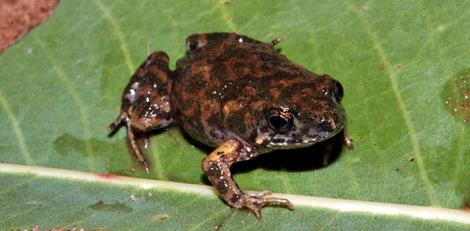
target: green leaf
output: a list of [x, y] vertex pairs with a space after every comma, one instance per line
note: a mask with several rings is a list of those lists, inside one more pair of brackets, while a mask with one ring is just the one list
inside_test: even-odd
[[[124, 230], [210, 230], [219, 225], [224, 229], [257, 230], [260, 226], [267, 230], [279, 229], [284, 230], [316, 230], [327, 229], [331, 230], [358, 229], [370, 229], [381, 230], [385, 227], [396, 230], [427, 230], [431, 229], [460, 230], [470, 223], [465, 212], [448, 209], [342, 200], [278, 194], [298, 205], [294, 212], [283, 209], [268, 207], [263, 210], [265, 217], [259, 221], [247, 213], [234, 213], [222, 203], [215, 203], [216, 197], [211, 187], [207, 186], [117, 176], [113, 175], [88, 173], [66, 170], [6, 164], [2, 164], [0, 171], [0, 183], [7, 186], [0, 194], [11, 200], [1, 200], [0, 205], [7, 211], [0, 211], [1, 220], [0, 225], [1, 230], [14, 229], [25, 229], [36, 227], [43, 229], [60, 228], [72, 228]], [[374, 211], [373, 215], [361, 211]], [[417, 217], [422, 219], [411, 219]]]
[[[119, 111], [122, 90], [135, 69], [151, 51], [162, 50], [168, 52], [173, 67], [176, 60], [184, 55], [186, 36], [193, 33], [220, 31], [234, 31], [265, 41], [280, 37], [282, 52], [295, 62], [317, 73], [328, 73], [340, 81], [345, 89], [344, 105], [348, 116], [348, 132], [354, 141], [354, 150], [334, 151], [329, 165], [322, 165], [325, 146], [270, 153], [240, 164], [234, 169], [236, 180], [243, 189], [330, 198], [350, 199], [363, 203], [377, 202], [447, 208], [458, 213], [470, 203], [470, 89], [469, 40], [470, 3], [463, 1], [440, 2], [420, 1], [334, 1], [326, 2], [280, 1], [230, 1], [227, 5], [220, 1], [62, 1], [50, 19], [0, 55], [0, 162], [33, 169], [37, 166], [77, 172], [106, 173], [192, 184], [190, 188], [207, 182], [200, 169], [200, 163], [208, 150], [187, 139], [176, 127], [151, 137], [151, 147], [145, 151], [153, 166], [151, 175], [146, 175], [130, 154], [124, 127], [110, 139], [106, 128]], [[206, 230], [222, 222], [229, 213], [226, 205], [214, 196], [201, 195], [181, 188], [144, 190], [131, 185], [120, 186], [116, 183], [86, 182], [70, 177], [60, 178], [3, 171], [0, 177], [2, 199], [0, 213], [1, 230], [34, 227], [47, 228], [60, 226], [115, 229], [181, 229]], [[221, 229], [274, 229], [430, 229], [468, 229], [470, 215], [459, 221], [448, 221], [445, 212], [439, 220], [422, 220], [410, 215], [385, 215], [366, 209], [362, 212], [337, 211], [314, 205], [301, 206], [293, 212], [278, 208], [266, 208], [259, 223], [246, 213], [238, 212], [228, 218]], [[136, 195], [137, 202], [128, 201], [130, 194]], [[0, 163], [0, 171], [8, 168]], [[162, 215], [169, 217], [159, 222]], [[153, 197], [145, 196], [152, 191]]]

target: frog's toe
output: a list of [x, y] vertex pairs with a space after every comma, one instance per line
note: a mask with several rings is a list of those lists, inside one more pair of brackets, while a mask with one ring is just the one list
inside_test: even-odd
[[121, 111], [120, 113], [114, 121], [108, 125], [108, 128], [110, 132], [110, 135], [112, 135], [121, 124], [122, 122], [127, 120], [127, 114]]
[[243, 207], [247, 208], [248, 209], [254, 214], [257, 219], [261, 219], [261, 209], [266, 206], [273, 205], [278, 205], [286, 207], [291, 210], [295, 207], [294, 206], [289, 200], [283, 198], [269, 197], [265, 197], [272, 194], [271, 192], [267, 191], [261, 191], [263, 192], [252, 194], [244, 195], [243, 198]]

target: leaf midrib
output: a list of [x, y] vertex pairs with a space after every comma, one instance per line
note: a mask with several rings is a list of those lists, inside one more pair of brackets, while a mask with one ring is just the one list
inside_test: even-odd
[[[404, 216], [414, 218], [429, 220], [439, 220], [470, 224], [470, 214], [462, 210], [425, 206], [407, 205], [365, 201], [339, 199], [322, 197], [317, 197], [289, 194], [273, 194], [274, 197], [288, 198], [295, 206], [327, 209], [345, 213], [369, 213], [377, 215], [392, 216]], [[136, 178], [114, 175], [100, 174], [60, 169], [30, 166], [0, 163], [0, 172], [7, 174], [31, 174], [40, 177], [45, 177], [81, 181], [99, 183], [105, 183], [109, 185], [122, 186], [130, 186], [148, 190], [153, 189], [174, 191], [184, 193], [192, 193], [216, 199], [218, 197], [211, 186], [193, 184]]]

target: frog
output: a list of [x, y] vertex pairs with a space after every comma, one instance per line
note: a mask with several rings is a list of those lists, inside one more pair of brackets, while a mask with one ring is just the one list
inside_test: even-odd
[[[126, 125], [128, 138], [134, 154], [143, 165], [148, 174], [150, 167], [138, 144], [136, 134], [147, 134], [152, 131], [164, 129], [173, 125], [180, 126], [192, 139], [214, 149], [202, 161], [201, 166], [202, 170], [221, 197], [231, 208], [251, 211], [257, 219], [261, 219], [261, 211], [265, 206], [276, 205], [293, 210], [294, 206], [288, 199], [272, 197], [270, 191], [247, 193], [239, 187], [232, 176], [231, 166], [236, 163], [250, 160], [261, 154], [281, 149], [292, 149], [310, 146], [327, 140], [341, 133], [345, 127], [345, 111], [342, 105], [343, 89], [341, 83], [327, 74], [317, 74], [300, 65], [294, 64], [276, 46], [281, 40], [277, 38], [267, 43], [237, 33], [215, 32], [194, 34], [187, 37], [185, 55], [177, 61], [175, 69], [170, 71], [168, 54], [160, 50], [149, 55], [132, 76], [123, 92], [121, 109], [117, 118], [108, 126], [112, 133], [121, 125]], [[352, 146], [351, 140], [345, 134], [344, 139], [347, 146]]]

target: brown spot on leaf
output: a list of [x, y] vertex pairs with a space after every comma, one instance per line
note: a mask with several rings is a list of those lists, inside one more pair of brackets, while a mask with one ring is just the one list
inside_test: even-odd
[[379, 65], [379, 69], [383, 71], [386, 69], [386, 65], [387, 64], [383, 63]]
[[162, 222], [168, 219], [169, 217], [168, 215], [164, 214], [159, 214], [155, 216], [156, 221], [158, 222]]

